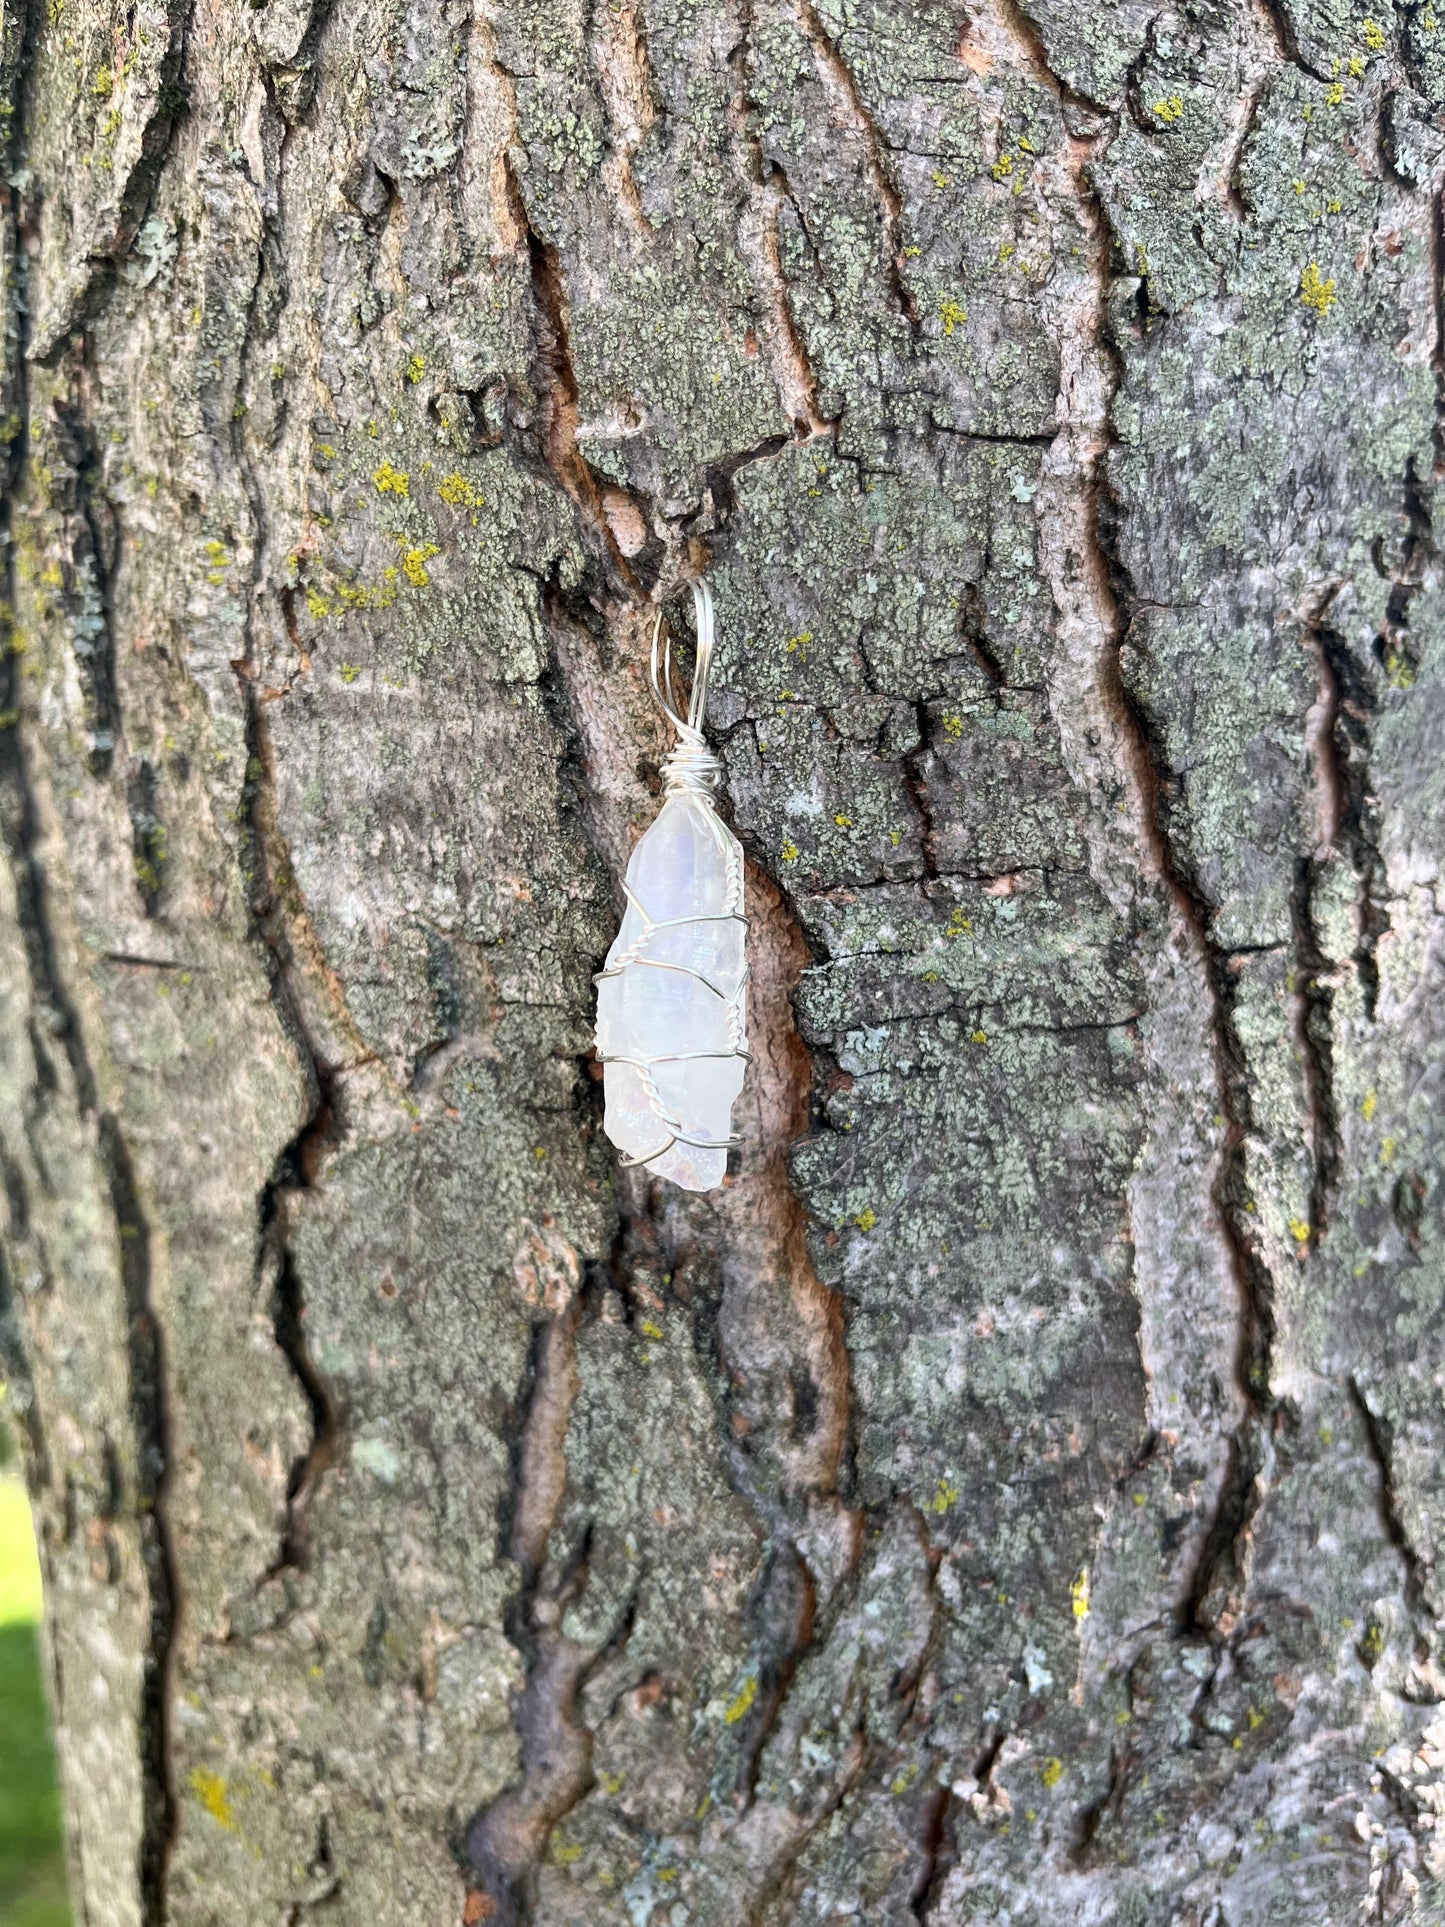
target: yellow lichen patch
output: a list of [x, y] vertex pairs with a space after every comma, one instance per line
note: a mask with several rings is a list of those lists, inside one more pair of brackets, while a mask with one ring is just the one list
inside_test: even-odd
[[1044, 1786], [1051, 1790], [1058, 1785], [1063, 1776], [1064, 1768], [1062, 1760], [1056, 1756], [1046, 1762], [1041, 1772], [1041, 1776]]
[[940, 171], [935, 171], [932, 176], [935, 187], [940, 189], [945, 188], [950, 184], [950, 177]]
[[857, 1227], [866, 1234], [871, 1232], [875, 1228], [878, 1221], [877, 1216], [871, 1207], [865, 1207], [856, 1217], [854, 1221]]
[[787, 652], [799, 654], [805, 661], [812, 641], [812, 631], [805, 630], [788, 639], [786, 646]]
[[1361, 36], [1367, 49], [1372, 53], [1382, 52], [1386, 44], [1385, 34], [1381, 26], [1372, 19], [1367, 19], [1362, 23]]
[[419, 382], [425, 374], [427, 365], [425, 358], [421, 353], [415, 352], [409, 358], [406, 369], [406, 378], [409, 383], [414, 384]]
[[1310, 1236], [1310, 1228], [1307, 1222], [1295, 1216], [1288, 1221], [1288, 1231], [1298, 1244], [1302, 1245], [1308, 1243]]
[[1333, 107], [1339, 106], [1343, 103], [1344, 95], [1343, 83], [1337, 80], [1327, 89], [1325, 96], [1325, 105]]
[[662, 1327], [654, 1320], [650, 1318], [644, 1318], [640, 1323], [640, 1328], [644, 1335], [650, 1339], [661, 1340], [665, 1335]]
[[362, 674], [360, 666], [348, 662], [341, 665], [340, 672], [343, 682], [348, 686], [352, 685]]
[[566, 1843], [554, 1840], [550, 1850], [550, 1856], [556, 1864], [564, 1866], [573, 1865], [582, 1858], [583, 1847], [576, 1843]]
[[968, 321], [967, 310], [963, 304], [950, 297], [942, 302], [940, 312], [944, 334], [951, 336], [956, 326], [960, 326]]
[[604, 1770], [599, 1770], [597, 1776], [599, 1785], [604, 1792], [610, 1796], [615, 1795], [621, 1790], [626, 1778], [625, 1773], [621, 1772], [610, 1774]]
[[[343, 609], [390, 608], [396, 600], [396, 591], [389, 586], [377, 588], [342, 583], [337, 585], [334, 592], [337, 601]], [[398, 577], [395, 568], [389, 568], [385, 573], [388, 584], [394, 583]]]
[[1081, 1622], [1088, 1616], [1090, 1609], [1090, 1582], [1087, 1568], [1082, 1568], [1072, 1583], [1070, 1591], [1073, 1616]]
[[324, 619], [331, 614], [332, 606], [330, 600], [314, 585], [308, 584], [304, 587], [309, 614], [316, 620]]
[[409, 472], [396, 469], [389, 461], [385, 461], [373, 472], [373, 481], [378, 492], [384, 494], [393, 494], [402, 497], [409, 497]]
[[890, 1792], [895, 1796], [905, 1794], [919, 1778], [920, 1768], [916, 1763], [909, 1763], [894, 1777], [890, 1784]]
[[1317, 263], [1311, 261], [1301, 275], [1299, 292], [1302, 303], [1322, 316], [1327, 315], [1337, 299], [1335, 279], [1323, 277]]
[[474, 508], [483, 506], [484, 498], [460, 472], [455, 470], [442, 477], [437, 486], [437, 491], [442, 500], [451, 506]]
[[835, 825], [839, 827], [853, 827], [853, 820], [847, 813], [840, 813], [835, 814], [834, 819]]
[[1362, 1115], [1367, 1123], [1372, 1121], [1376, 1111], [1378, 1101], [1376, 1092], [1372, 1089], [1366, 1093], [1361, 1106]]
[[988, 1042], [988, 1036], [987, 1032], [981, 1029], [976, 1029], [971, 1034], [971, 1042], [977, 1046], [985, 1046]]
[[1150, 111], [1164, 124], [1171, 125], [1181, 119], [1184, 109], [1184, 104], [1179, 94], [1174, 94], [1153, 104]]
[[942, 719], [944, 734], [953, 739], [959, 739], [963, 732], [963, 719], [961, 715], [953, 714], [945, 714]]
[[798, 848], [794, 842], [788, 840], [783, 843], [781, 852], [782, 860], [786, 863], [791, 864], [797, 861], [800, 853]]
[[222, 1828], [228, 1831], [236, 1831], [236, 1824], [225, 1781], [221, 1776], [202, 1768], [195, 1768], [189, 1776], [189, 1784], [205, 1809]]
[[103, 63], [97, 70], [91, 86], [91, 92], [97, 99], [107, 99], [111, 93], [114, 85], [114, 74], [110, 66]]
[[427, 544], [407, 549], [402, 556], [401, 568], [410, 584], [419, 589], [429, 586], [430, 576], [425, 563], [440, 552], [436, 544]]
[[945, 939], [953, 940], [962, 935], [970, 933], [972, 929], [971, 921], [963, 912], [962, 905], [955, 905], [951, 913], [950, 920], [943, 933]]
[[744, 1718], [755, 1702], [758, 1689], [758, 1682], [755, 1675], [746, 1679], [737, 1695], [726, 1708], [724, 1714], [724, 1721], [727, 1726], [733, 1726]]
[[945, 1477], [940, 1477], [932, 1497], [926, 1504], [924, 1509], [940, 1516], [947, 1513], [958, 1500], [960, 1496], [960, 1490], [956, 1483]]
[[1000, 182], [1006, 179], [1013, 171], [1013, 163], [1008, 153], [1002, 153], [993, 165], [991, 171], [993, 179]]

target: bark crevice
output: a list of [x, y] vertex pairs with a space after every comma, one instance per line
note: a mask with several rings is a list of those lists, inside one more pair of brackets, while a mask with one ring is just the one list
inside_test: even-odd
[[97, 1145], [108, 1188], [116, 1235], [126, 1317], [129, 1402], [135, 1454], [131, 1503], [136, 1515], [149, 1601], [149, 1634], [142, 1681], [138, 1725], [141, 1766], [142, 1807], [138, 1878], [143, 1919], [159, 1923], [167, 1918], [167, 1875], [178, 1819], [172, 1764], [171, 1723], [173, 1656], [183, 1598], [167, 1511], [174, 1461], [174, 1434], [165, 1332], [154, 1297], [155, 1240], [131, 1154], [117, 1119], [107, 1111], [97, 1119]]
[[1376, 1412], [1360, 1379], [1352, 1375], [1347, 1382], [1348, 1394], [1360, 1419], [1369, 1456], [1379, 1476], [1378, 1501], [1380, 1515], [1388, 1540], [1400, 1558], [1403, 1575], [1405, 1603], [1413, 1614], [1429, 1610], [1431, 1569], [1411, 1539], [1401, 1507], [1394, 1466], [1391, 1425]]
[[[1171, 842], [1161, 801], [1165, 759], [1147, 715], [1126, 687], [1121, 658], [1131, 622], [1134, 588], [1106, 518], [1108, 452], [1116, 443], [1112, 411], [1124, 367], [1113, 306], [1112, 244], [1120, 239], [1089, 173], [1114, 124], [1111, 116], [1105, 131], [1091, 139], [1069, 136], [1069, 174], [1090, 232], [1092, 303], [1079, 317], [1078, 367], [1066, 360], [1062, 386], [1065, 430], [1052, 455], [1067, 526], [1064, 555], [1051, 571], [1051, 586], [1068, 622], [1092, 631], [1098, 638], [1096, 692], [1113, 733], [1118, 768], [1131, 793], [1132, 813], [1149, 871], [1164, 888], [1199, 975], [1208, 1013], [1223, 1138], [1212, 1192], [1218, 1224], [1241, 1306], [1234, 1369], [1246, 1416], [1229, 1443], [1228, 1468], [1177, 1616], [1181, 1628], [1228, 1622], [1241, 1580], [1248, 1527], [1262, 1495], [1260, 1476], [1272, 1457], [1269, 1438], [1274, 1406], [1269, 1386], [1275, 1286], [1246, 1213], [1250, 1089], [1234, 1015], [1230, 963], [1211, 932], [1211, 912]], [[1049, 65], [1041, 35], [1014, 0], [1000, 0], [1002, 13], [1041, 81], [1063, 101], [1075, 98]], [[1092, 394], [1087, 363], [1092, 356], [1097, 396]]]
[[285, 1512], [276, 1556], [259, 1583], [265, 1583], [287, 1572], [305, 1572], [312, 1562], [307, 1519], [320, 1482], [341, 1448], [345, 1428], [341, 1408], [315, 1362], [306, 1337], [304, 1297], [299, 1269], [289, 1241], [288, 1201], [296, 1192], [309, 1186], [334, 1116], [326, 1083], [318, 1083], [316, 1108], [301, 1131], [281, 1155], [259, 1202], [258, 1283], [269, 1277], [269, 1305], [274, 1338], [307, 1404], [311, 1438], [289, 1467], [286, 1485]]
[[904, 273], [903, 204], [887, 166], [887, 142], [875, 117], [869, 110], [858, 82], [842, 52], [828, 32], [812, 0], [792, 0], [798, 25], [813, 51], [819, 76], [839, 124], [855, 134], [862, 142], [867, 174], [876, 199], [887, 242], [886, 272], [893, 305], [915, 335], [921, 333], [921, 317]]
[[733, 116], [737, 166], [749, 196], [749, 216], [738, 223], [738, 244], [772, 313], [767, 342], [780, 403], [793, 425], [796, 439], [836, 433], [837, 420], [825, 417], [820, 410], [817, 378], [796, 315], [779, 245], [779, 222], [782, 206], [791, 206], [805, 240], [814, 248], [807, 221], [783, 167], [766, 155], [756, 130], [757, 109], [750, 95], [754, 10], [751, 0], [740, 0], [738, 43], [729, 58], [738, 83]]
[[[45, 367], [54, 366], [75, 338], [97, 320], [114, 288], [118, 268], [129, 254], [146, 216], [176, 128], [187, 109], [188, 97], [184, 76], [189, 31], [195, 0], [171, 0], [166, 10], [167, 48], [158, 69], [154, 99], [141, 136], [137, 158], [118, 197], [114, 230], [74, 266], [63, 304], [20, 350], [25, 358]], [[32, 5], [27, 12], [38, 19], [41, 9]]]
[[561, 1626], [567, 1604], [581, 1594], [587, 1584], [588, 1540], [585, 1534], [576, 1558], [560, 1573], [547, 1566], [548, 1540], [566, 1492], [567, 1474], [565, 1447], [570, 1412], [578, 1388], [576, 1342], [584, 1307], [575, 1295], [560, 1312], [535, 1331], [507, 1502], [506, 1551], [518, 1566], [519, 1586], [509, 1609], [509, 1633], [527, 1660], [527, 1676], [513, 1713], [522, 1748], [519, 1781], [473, 1818], [466, 1833], [466, 1856], [485, 1892], [498, 1927], [517, 1927], [530, 1918], [530, 1880], [555, 1825], [585, 1797], [595, 1783], [591, 1764], [592, 1734], [574, 1718], [578, 1692], [609, 1649], [593, 1650], [569, 1637]]

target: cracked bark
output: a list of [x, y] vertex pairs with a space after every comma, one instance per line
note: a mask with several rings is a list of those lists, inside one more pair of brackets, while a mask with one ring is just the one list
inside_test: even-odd
[[[763, 0], [680, 13], [578, 0], [181, 7], [71, 0], [5, 17], [6, 611], [0, 675], [0, 1133], [4, 1369], [30, 1454], [78, 1912], [109, 1927], [253, 1920], [756, 1923], [1435, 1918], [1441, 1903], [1440, 1413], [1445, 605], [1435, 541], [1445, 80], [1418, 10], [1346, 29], [1309, 0], [1236, 0], [1205, 16], [995, 0], [955, 14]], [[716, 1196], [685, 1198], [612, 1162], [589, 1041], [592, 987], [667, 745], [645, 691], [649, 627], [707, 569], [722, 623], [714, 720], [754, 927], [744, 1152]]]

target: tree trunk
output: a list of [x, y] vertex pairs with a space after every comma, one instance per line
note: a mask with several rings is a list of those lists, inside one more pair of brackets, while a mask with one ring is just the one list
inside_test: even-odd
[[[1359, 18], [1324, 0], [1098, 8], [1081, 0], [28, 0], [5, 0], [8, 599], [0, 737], [0, 1126], [7, 1213], [0, 1318], [40, 1527], [77, 1918], [92, 1927], [340, 1922], [809, 1927], [814, 1923], [1324, 1923], [1445, 1918], [1445, 1679], [1435, 1567], [1445, 1426], [1445, 592], [1435, 545], [1445, 21], [1414, 0]], [[650, 621], [707, 568], [720, 619], [712, 734], [750, 871], [753, 1054], [728, 1186], [698, 1198], [616, 1166], [590, 1046], [593, 987], [668, 740], [645, 692]]]

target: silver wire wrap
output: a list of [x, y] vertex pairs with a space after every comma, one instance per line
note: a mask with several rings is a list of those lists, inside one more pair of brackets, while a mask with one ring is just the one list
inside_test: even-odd
[[688, 791], [711, 803], [721, 777], [722, 765], [705, 740], [702, 728], [714, 649], [714, 611], [710, 590], [703, 580], [692, 584], [697, 632], [696, 658], [693, 681], [686, 714], [682, 714], [673, 702], [671, 636], [664, 610], [659, 609], [654, 625], [651, 650], [651, 686], [655, 702], [676, 731], [679, 739], [662, 763], [665, 795]]
[[674, 971], [692, 978], [725, 1004], [729, 1049], [676, 1052], [644, 1057], [621, 1053], [599, 1053], [600, 1062], [626, 1064], [637, 1072], [649, 1107], [667, 1134], [662, 1145], [642, 1156], [620, 1155], [621, 1169], [647, 1167], [679, 1143], [705, 1150], [735, 1149], [742, 1143], [738, 1135], [715, 1141], [690, 1134], [664, 1102], [652, 1072], [656, 1065], [707, 1059], [751, 1058], [746, 1046], [742, 1004], [751, 969], [746, 956], [738, 987], [729, 995], [695, 968], [641, 955], [654, 933], [691, 924], [734, 921], [743, 925], [745, 944], [748, 918], [742, 912], [744, 875], [740, 848], [715, 817], [715, 797], [723, 764], [708, 745], [702, 732], [715, 640], [713, 600], [705, 581], [692, 583], [697, 633], [694, 675], [685, 714], [674, 701], [671, 635], [663, 609], [658, 611], [652, 635], [650, 674], [654, 701], [677, 733], [677, 742], [662, 763], [664, 795], [689, 794], [699, 799], [726, 860], [729, 910], [655, 921], [624, 879], [623, 888], [641, 926], [617, 959], [593, 977], [597, 985], [637, 966]]

